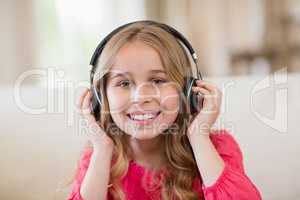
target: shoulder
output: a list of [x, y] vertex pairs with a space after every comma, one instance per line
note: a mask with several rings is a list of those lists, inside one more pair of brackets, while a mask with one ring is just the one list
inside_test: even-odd
[[231, 165], [241, 169], [243, 168], [243, 154], [241, 150], [240, 146], [235, 138], [230, 132], [225, 129], [221, 129], [219, 130], [212, 130], [210, 136], [210, 138], [213, 144], [220, 155], [226, 162], [231, 164]]
[[212, 130], [210, 133], [210, 138], [215, 147], [219, 149], [219, 150], [230, 151], [236, 151], [239, 153], [241, 153], [240, 147], [237, 141], [233, 135], [228, 131], [225, 129], [222, 129], [218, 130]]

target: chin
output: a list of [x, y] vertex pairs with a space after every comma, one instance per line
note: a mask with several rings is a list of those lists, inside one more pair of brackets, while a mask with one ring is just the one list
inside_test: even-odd
[[151, 129], [153, 128], [148, 129], [144, 128], [140, 128], [139, 130], [135, 130], [133, 129], [129, 130], [126, 132], [125, 133], [129, 135], [133, 138], [140, 140], [146, 140], [155, 138], [161, 134], [161, 133], [156, 130]]

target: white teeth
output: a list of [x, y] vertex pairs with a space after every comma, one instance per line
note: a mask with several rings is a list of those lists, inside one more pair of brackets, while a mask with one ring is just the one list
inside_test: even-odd
[[150, 114], [143, 114], [145, 115], [141, 114], [143, 115], [130, 115], [131, 118], [135, 120], [144, 120], [151, 119], [156, 117], [156, 115]]

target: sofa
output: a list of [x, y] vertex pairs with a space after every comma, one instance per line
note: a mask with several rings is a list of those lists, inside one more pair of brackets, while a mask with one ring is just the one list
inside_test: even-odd
[[[76, 100], [84, 84], [78, 85], [76, 89], [67, 84], [57, 84], [51, 87], [44, 84], [34, 83], [36, 84], [6, 85], [0, 85], [1, 107], [0, 121], [1, 119], [0, 152], [1, 167], [0, 174], [0, 200], [41, 200], [66, 199], [72, 187], [60, 188], [67, 179], [73, 176], [86, 137], [79, 130], [79, 116], [74, 108]], [[298, 157], [300, 153], [300, 128], [297, 123], [299, 123], [300, 100], [300, 74], [283, 72], [278, 74], [241, 76], [210, 77], [205, 79], [218, 85], [223, 93], [223, 98], [221, 112], [213, 128], [227, 128], [238, 142], [242, 150], [245, 169], [248, 175], [258, 188], [265, 200], [300, 200], [300, 161]]]

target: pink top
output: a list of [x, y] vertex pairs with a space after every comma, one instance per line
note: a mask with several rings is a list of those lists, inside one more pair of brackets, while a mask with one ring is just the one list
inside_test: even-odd
[[[210, 137], [211, 140], [216, 149], [225, 162], [225, 166], [221, 174], [216, 181], [216, 182], [209, 186], [202, 184], [199, 177], [196, 177], [193, 184], [193, 188], [198, 194], [200, 200], [204, 194], [206, 200], [247, 200], [245, 199], [254, 200], [262, 200], [261, 195], [255, 186], [246, 174], [243, 165], [243, 156], [238, 144], [231, 134], [230, 134], [225, 130], [216, 130], [211, 132]], [[158, 176], [154, 176], [151, 171], [147, 170], [142, 166], [131, 160], [130, 162], [128, 171], [126, 175], [122, 180], [122, 186], [128, 200], [132, 200], [141, 199], [145, 200], [160, 199], [160, 181], [163, 176], [164, 171], [158, 172], [155, 174]], [[79, 163], [79, 171], [73, 184], [72, 192], [68, 198], [68, 200], [83, 200], [80, 194], [80, 187], [88, 167], [92, 151], [85, 151]], [[108, 195], [107, 200], [112, 200], [112, 197]], [[155, 181], [150, 181], [155, 177], [156, 177]]]

